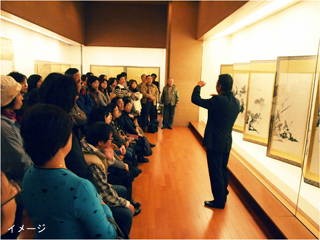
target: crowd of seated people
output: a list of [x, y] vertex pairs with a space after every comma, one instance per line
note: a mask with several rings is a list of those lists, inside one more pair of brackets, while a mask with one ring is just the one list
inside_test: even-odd
[[[69, 68], [64, 74], [51, 73], [44, 79], [35, 73], [28, 78], [23, 74], [15, 71], [1, 77], [1, 166], [3, 181], [1, 181], [2, 227], [1, 236], [17, 237], [24, 208], [36, 228], [45, 225], [45, 230], [36, 232], [36, 238], [114, 238], [119, 232], [110, 219], [115, 219], [125, 238], [129, 238], [133, 217], [141, 212], [141, 204], [135, 201], [132, 195], [133, 182], [142, 172], [138, 164], [148, 162], [145, 146], [156, 147], [147, 138], [144, 133], [149, 122], [148, 115], [152, 121], [157, 121], [153, 111], [157, 92], [151, 95], [149, 90], [155, 86], [150, 82], [151, 76], [144, 76], [149, 80], [139, 86], [135, 80], [126, 81], [126, 74], [122, 73], [108, 79], [106, 75], [96, 76], [91, 72], [81, 76], [77, 68]], [[145, 124], [142, 129], [139, 125], [141, 122]], [[10, 215], [6, 209], [13, 209]], [[141, 87], [145, 93], [140, 92]]]

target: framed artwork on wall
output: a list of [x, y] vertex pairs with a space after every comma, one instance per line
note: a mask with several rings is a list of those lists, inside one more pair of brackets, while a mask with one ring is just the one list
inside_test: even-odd
[[240, 112], [234, 124], [233, 129], [235, 131], [240, 132], [242, 133], [244, 129], [245, 118], [245, 114], [247, 103], [248, 80], [249, 78], [249, 63], [234, 63], [233, 66], [233, 81], [234, 79], [233, 88], [233, 92], [235, 97], [239, 100], [240, 104]]
[[267, 147], [270, 120], [272, 105], [275, 78], [276, 74], [276, 68], [277, 60], [271, 61], [251, 61], [250, 66], [248, 86], [247, 99], [247, 105], [245, 115], [245, 122], [243, 134], [243, 140], [259, 144]]
[[319, 188], [319, 146], [320, 142], [319, 137], [320, 132], [319, 131], [320, 112], [319, 101], [319, 78], [320, 76], [318, 74], [316, 93], [315, 92], [316, 96], [315, 104], [313, 110], [313, 116], [311, 126], [310, 125], [311, 130], [310, 145], [306, 160], [306, 165], [304, 169], [304, 182], [310, 184]]
[[309, 112], [312, 89], [316, 74], [317, 68], [316, 56], [299, 56], [295, 57], [278, 57], [277, 62], [277, 73], [273, 98], [272, 113], [270, 123], [269, 136], [267, 150], [267, 156], [289, 163], [296, 166], [301, 167], [304, 153], [306, 132], [308, 121], [310, 115]]

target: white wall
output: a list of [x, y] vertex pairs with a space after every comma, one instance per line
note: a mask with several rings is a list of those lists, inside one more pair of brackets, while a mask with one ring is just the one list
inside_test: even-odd
[[160, 78], [156, 79], [160, 82], [160, 89], [162, 89], [165, 83], [165, 61], [166, 51], [165, 49], [149, 48], [138, 48], [116, 47], [83, 47], [83, 73], [90, 72], [90, 65], [99, 65], [122, 66], [126, 66], [149, 67], [160, 67]]
[[[24, 74], [28, 77], [29, 75], [34, 74], [34, 60], [48, 61], [58, 63], [70, 64], [75, 67], [79, 67], [81, 63], [81, 49], [79, 45], [71, 45], [52, 38], [28, 29], [10, 22], [1, 19], [1, 37], [7, 38], [12, 40], [14, 57], [14, 70], [18, 71]], [[6, 66], [1, 66], [1, 74], [8, 74]]]
[[[81, 51], [81, 45], [70, 41], [73, 45], [68, 44], [23, 27], [5, 20], [1, 19], [1, 37], [12, 40], [14, 57], [14, 69], [9, 69], [12, 66], [5, 61], [1, 61], [1, 74], [7, 74], [13, 70], [19, 71], [27, 76], [34, 74], [34, 60], [48, 61], [58, 63], [71, 64], [71, 67], [77, 67], [81, 72], [81, 63], [83, 64], [82, 69], [83, 73], [90, 72], [90, 65], [132, 66], [145, 67], [160, 67], [160, 76], [157, 77], [160, 84], [160, 89], [162, 89], [165, 83], [165, 61], [166, 49], [138, 48], [104, 47], [87, 47], [83, 46]], [[38, 27], [21, 19], [22, 23], [38, 28]], [[81, 60], [81, 54], [83, 59]]]
[[230, 62], [246, 62], [252, 60], [270, 60], [275, 59], [279, 56], [317, 55], [320, 32], [320, 16], [319, 9], [320, 5], [319, 1], [299, 2], [247, 28], [233, 35], [231, 39], [231, 50]]
[[[320, 1], [301, 1], [283, 10], [239, 31], [230, 36], [218, 39], [204, 41], [203, 46], [203, 57], [202, 80], [207, 81], [207, 86], [202, 89], [202, 97], [209, 97], [210, 93], [214, 92], [217, 77], [220, 73], [220, 65], [242, 62], [248, 62], [252, 60], [276, 60], [278, 56], [288, 56], [317, 55], [320, 33]], [[319, 190], [302, 182], [300, 192], [305, 195], [300, 196], [306, 201], [300, 201], [299, 206], [308, 215], [312, 218], [315, 223], [319, 225]], [[281, 178], [276, 176], [274, 180], [268, 179], [272, 184], [278, 186], [283, 186], [281, 190], [293, 202], [297, 202], [301, 173], [301, 169], [296, 175], [283, 177], [289, 181], [280, 184], [276, 178]], [[207, 116], [207, 111], [200, 108], [199, 117], [199, 121], [204, 121]], [[278, 160], [268, 159], [268, 165], [271, 174], [277, 172], [276, 169], [272, 170], [272, 162]], [[234, 139], [236, 145], [241, 145], [242, 137], [240, 140]], [[291, 186], [293, 181], [290, 182], [290, 177], [294, 177], [295, 186]], [[250, 145], [252, 149], [256, 147], [255, 143]], [[315, 191], [306, 191], [303, 189], [311, 189]], [[250, 148], [245, 150], [250, 152]]]

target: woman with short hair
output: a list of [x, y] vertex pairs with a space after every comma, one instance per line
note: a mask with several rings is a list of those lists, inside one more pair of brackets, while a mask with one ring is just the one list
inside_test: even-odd
[[65, 158], [71, 149], [72, 143], [72, 133], [71, 126], [68, 114], [60, 108], [54, 105], [46, 104], [38, 104], [27, 110], [21, 124], [21, 133], [25, 141], [25, 150], [31, 157], [34, 165], [29, 168], [23, 179], [22, 186], [24, 190], [22, 193], [22, 198], [28, 214], [33, 222], [34, 226], [38, 229], [35, 238], [51, 238], [56, 239], [75, 238], [116, 238], [116, 230], [107, 218], [113, 218], [112, 214], [108, 206], [102, 203], [101, 198], [94, 186], [90, 181], [79, 177], [66, 168]]

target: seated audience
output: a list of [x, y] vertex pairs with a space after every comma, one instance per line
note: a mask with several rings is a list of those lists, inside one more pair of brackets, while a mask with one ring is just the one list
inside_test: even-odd
[[117, 76], [117, 80], [118, 84], [115, 88], [115, 91], [114, 92], [116, 96], [121, 98], [126, 97], [130, 97], [130, 94], [127, 89], [124, 85], [126, 80], [125, 81], [125, 76], [121, 74], [118, 74]]
[[[12, 71], [14, 72], [11, 72], [7, 75], [13, 77], [17, 82], [21, 84], [22, 88], [21, 89], [21, 94], [23, 95], [24, 99], [23, 103], [24, 101], [25, 103], [25, 95], [26, 95], [28, 90], [27, 77], [23, 74], [20, 73], [16, 71]], [[21, 123], [21, 119], [23, 114], [25, 110], [23, 106], [18, 110], [15, 110], [16, 116], [16, 118], [19, 124]]]
[[32, 91], [33, 89], [40, 88], [41, 84], [42, 84], [43, 80], [41, 76], [37, 74], [33, 74], [32, 76], [31, 74], [27, 80], [27, 84], [28, 86], [27, 91], [28, 93]]
[[[114, 133], [113, 138], [114, 138], [112, 142], [114, 149], [115, 147], [114, 153], [115, 151], [115, 158], [120, 160], [120, 159], [128, 165], [129, 165], [129, 171], [133, 179], [134, 178], [136, 177], [143, 171], [138, 168], [137, 169], [138, 164], [136, 159], [135, 156], [134, 146], [132, 144], [128, 143], [126, 139], [122, 138], [120, 135], [116, 134], [116, 130], [110, 125]], [[109, 124], [110, 124], [112, 120], [111, 109], [109, 106], [105, 107], [106, 106], [100, 106], [102, 107], [94, 108], [92, 112], [90, 117], [89, 126], [97, 122], [103, 122]]]
[[113, 77], [111, 77], [110, 79], [109, 77], [108, 83], [107, 90], [110, 97], [110, 101], [111, 100], [115, 97], [116, 97], [116, 94], [113, 92], [115, 92], [115, 88], [118, 84], [117, 79]]
[[22, 95], [26, 93], [28, 91], [27, 78], [25, 75], [20, 73], [16, 71], [15, 71], [8, 73], [8, 76], [10, 76], [16, 80], [14, 81], [16, 81], [21, 84], [22, 88], [21, 89], [21, 93]]
[[20, 134], [20, 127], [16, 119], [16, 115], [15, 110], [19, 110], [22, 106], [23, 102], [22, 103], [23, 97], [21, 93], [22, 86], [17, 82], [10, 76], [1, 75], [1, 169], [11, 181], [11, 178], [20, 184], [23, 178], [25, 172], [32, 164], [31, 159], [25, 151], [23, 147], [23, 140]]
[[69, 115], [63, 110], [55, 105], [45, 104], [37, 104], [27, 110], [21, 124], [21, 134], [25, 141], [25, 150], [31, 157], [34, 165], [29, 168], [24, 177], [22, 184], [23, 189], [22, 198], [29, 216], [33, 222], [35, 228], [41, 227], [44, 231], [37, 231], [35, 238], [49, 238], [54, 239], [77, 238], [115, 238], [116, 234], [116, 228], [109, 222], [107, 218], [113, 218], [109, 207], [101, 202], [101, 198], [92, 184], [87, 180], [79, 177], [66, 168], [65, 158], [71, 149], [72, 143], [72, 133]]
[[18, 237], [20, 228], [22, 226], [23, 212], [23, 208], [24, 208], [23, 204], [16, 200], [21, 193], [21, 189], [17, 183], [13, 181], [14, 180], [9, 181], [4, 173], [1, 170], [1, 239], [15, 239]]
[[105, 96], [107, 100], [107, 104], [109, 104], [111, 102], [108, 91], [107, 90], [107, 84], [108, 86], [107, 80], [107, 76], [105, 75], [100, 75], [99, 78], [99, 86], [98, 88], [101, 93]]
[[135, 125], [132, 113], [132, 106], [133, 106], [130, 100], [128, 99], [124, 99], [126, 100], [122, 101], [121, 105], [123, 105], [123, 110], [121, 116], [123, 126], [122, 124], [122, 126], [125, 132], [130, 134], [139, 135], [140, 137], [144, 136], [139, 132], [139, 127]]
[[97, 77], [95, 76], [90, 76], [87, 81], [87, 92], [91, 98], [93, 102], [93, 106], [96, 107], [103, 106], [107, 106], [108, 104], [108, 100], [104, 95], [98, 88], [99, 88], [99, 81]]
[[[22, 108], [20, 109], [21, 113], [17, 113], [17, 115], [21, 115], [21, 117], [22, 119], [23, 114], [26, 110], [26, 109], [35, 104], [38, 102], [38, 91], [43, 81], [42, 77], [41, 76], [37, 74], [33, 74], [32, 76], [31, 74], [27, 80], [28, 84], [28, 91], [22, 96], [24, 97], [23, 104]], [[19, 124], [21, 121], [21, 119], [18, 119]]]
[[125, 72], [121, 72], [121, 75], [125, 77], [125, 81], [123, 85], [126, 89], [127, 87], [127, 73]]
[[104, 202], [110, 207], [114, 217], [121, 229], [128, 237], [131, 228], [132, 220], [132, 215], [137, 215], [142, 211], [138, 208], [134, 209], [134, 206], [130, 202], [123, 198], [119, 197], [117, 193], [112, 188], [117, 185], [110, 186], [107, 181], [110, 172], [108, 171], [109, 166], [122, 168], [122, 165], [126, 165], [126, 169], [123, 171], [128, 171], [128, 166], [121, 161], [117, 161], [114, 157], [113, 153], [113, 149], [111, 145], [112, 139], [112, 129], [110, 125], [102, 122], [97, 122], [88, 128], [87, 137], [81, 140], [82, 147], [86, 161], [92, 170], [93, 174], [98, 186], [98, 190]]
[[77, 85], [78, 90], [79, 94], [76, 102], [78, 107], [85, 113], [87, 117], [88, 117], [93, 107], [93, 103], [90, 97], [86, 92], [86, 79], [85, 81], [85, 85], [82, 86], [81, 83], [80, 74], [78, 69], [74, 68], [69, 68], [64, 74], [73, 78]]
[[[57, 73], [50, 73], [46, 78], [39, 90], [39, 99], [41, 103], [44, 103], [56, 105], [63, 109], [67, 114], [71, 114], [70, 113], [73, 107], [74, 107], [78, 89], [75, 81], [71, 77]], [[65, 159], [66, 164], [67, 168], [80, 177], [87, 179], [95, 185], [93, 178], [92, 173], [85, 160], [82, 152], [80, 144], [80, 140], [78, 137], [77, 130], [72, 122], [73, 129], [72, 134], [72, 146], [71, 150], [67, 155]]]
[[[112, 103], [108, 106], [110, 106], [112, 115], [112, 120], [110, 124], [112, 125], [115, 130], [116, 134], [121, 135], [123, 135], [123, 137], [126, 137], [123, 128], [123, 124], [120, 118], [121, 114], [118, 107], [115, 103]], [[137, 161], [145, 163], [150, 161], [148, 159], [144, 157], [144, 141], [140, 140], [142, 139], [137, 139], [139, 140], [136, 143], [136, 147], [135, 151], [137, 155]]]

